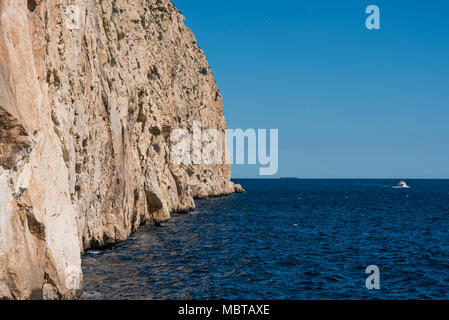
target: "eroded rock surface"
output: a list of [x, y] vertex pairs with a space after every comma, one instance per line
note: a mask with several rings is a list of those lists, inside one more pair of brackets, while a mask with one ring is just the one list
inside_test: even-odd
[[177, 128], [193, 130], [194, 121], [200, 121], [203, 128], [214, 128], [224, 133], [226, 127], [221, 96], [202, 50], [198, 47], [194, 36], [184, 24], [184, 18], [169, 0], [74, 0], [70, 1], [48, 0], [0, 0], [0, 298], [22, 299], [37, 298], [51, 299], [80, 297], [82, 285], [80, 253], [89, 248], [102, 248], [124, 240], [142, 224], [155, 224], [168, 220], [172, 211], [187, 211], [194, 208], [194, 198], [229, 194], [242, 189], [230, 182], [230, 168], [227, 164], [207, 165], [174, 165], [170, 160], [170, 133]]

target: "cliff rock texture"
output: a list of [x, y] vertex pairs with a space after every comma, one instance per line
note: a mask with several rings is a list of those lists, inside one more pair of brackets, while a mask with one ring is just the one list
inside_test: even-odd
[[176, 128], [193, 129], [194, 121], [201, 121], [202, 128], [215, 128], [225, 133], [222, 99], [203, 53], [193, 35], [185, 25], [183, 16], [169, 0], [0, 0], [0, 298], [23, 299], [71, 299], [80, 297], [82, 285], [80, 253], [89, 248], [103, 248], [124, 240], [142, 224], [157, 224], [170, 218], [170, 212], [194, 209], [194, 198], [230, 194], [237, 190], [230, 180], [230, 168], [227, 164], [205, 165], [174, 165], [170, 160], [170, 133]]

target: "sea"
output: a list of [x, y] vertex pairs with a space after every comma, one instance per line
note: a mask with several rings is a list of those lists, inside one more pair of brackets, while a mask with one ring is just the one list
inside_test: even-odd
[[243, 185], [247, 192], [220, 198], [212, 198], [196, 201], [197, 209], [187, 214], [173, 214], [172, 219], [158, 227], [142, 227], [126, 241], [104, 251], [87, 251], [82, 258], [84, 277], [84, 291], [82, 299], [250, 299], [298, 300], [409, 299], [449, 299], [449, 180], [408, 180], [409, 189], [393, 188], [399, 180], [242, 179], [234, 181]]

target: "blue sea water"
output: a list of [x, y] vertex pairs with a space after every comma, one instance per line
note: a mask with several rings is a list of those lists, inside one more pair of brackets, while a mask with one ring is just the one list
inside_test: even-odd
[[[409, 180], [410, 189], [392, 189], [397, 182], [392, 180], [273, 180], [238, 180], [248, 192], [244, 194], [197, 201], [197, 210], [188, 214], [175, 214], [172, 219], [161, 227], [143, 227], [127, 241], [105, 251], [88, 252], [83, 257], [85, 299], [449, 299], [449, 180]], [[365, 268], [370, 265], [377, 265], [380, 270], [380, 290], [367, 290]]]

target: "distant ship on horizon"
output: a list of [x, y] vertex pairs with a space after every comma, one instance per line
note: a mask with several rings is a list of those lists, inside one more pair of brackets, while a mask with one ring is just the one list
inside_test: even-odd
[[408, 186], [405, 180], [400, 180], [396, 186], [393, 188], [410, 188], [410, 186]]

